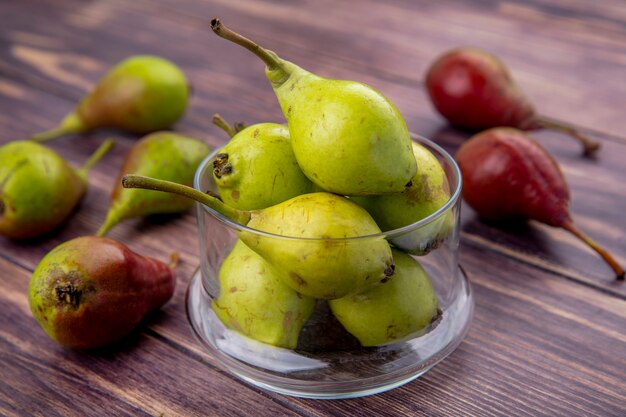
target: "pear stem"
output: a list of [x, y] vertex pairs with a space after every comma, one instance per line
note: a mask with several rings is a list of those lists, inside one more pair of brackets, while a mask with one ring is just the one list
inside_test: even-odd
[[226, 205], [221, 201], [214, 197], [203, 193], [191, 187], [168, 181], [138, 175], [130, 174], [122, 177], [122, 184], [124, 188], [140, 188], [177, 194], [199, 202], [211, 208], [232, 220], [246, 226], [251, 217], [251, 212], [238, 210]]
[[36, 142], [42, 142], [54, 139], [63, 135], [71, 133], [75, 133], [73, 131], [61, 126], [59, 126], [54, 128], [34, 135], [27, 139]]
[[223, 38], [244, 47], [259, 57], [267, 66], [272, 71], [283, 67], [276, 58], [265, 49], [249, 39], [233, 31], [221, 23], [220, 18], [215, 18], [210, 21], [210, 26], [214, 33]]
[[540, 127], [554, 130], [562, 132], [571, 136], [580, 142], [583, 146], [583, 152], [585, 156], [590, 156], [600, 149], [601, 145], [600, 143], [591, 139], [577, 130], [560, 122], [541, 116], [537, 116], [535, 121]]
[[96, 233], [95, 235], [99, 237], [102, 237], [106, 235], [114, 226], [118, 224], [120, 220], [119, 220], [118, 216], [114, 215], [113, 214], [114, 210], [109, 209], [109, 211], [106, 218], [104, 222]]
[[79, 175], [85, 178], [89, 172], [95, 165], [96, 163], [100, 161], [102, 157], [110, 151], [115, 145], [115, 141], [112, 139], [108, 139], [102, 143], [98, 149], [92, 154], [84, 164], [78, 171]]
[[236, 133], [236, 132], [221, 115], [220, 115], [216, 113], [212, 116], [212, 120], [213, 124], [217, 126], [226, 132], [229, 136], [231, 139]]
[[624, 280], [625, 276], [625, 272], [624, 270], [611, 255], [611, 254], [599, 245], [593, 240], [588, 236], [577, 228], [571, 220], [569, 220], [565, 223], [561, 227], [571, 233], [582, 241], [600, 255], [611, 268], [612, 268], [616, 275], [616, 280]]

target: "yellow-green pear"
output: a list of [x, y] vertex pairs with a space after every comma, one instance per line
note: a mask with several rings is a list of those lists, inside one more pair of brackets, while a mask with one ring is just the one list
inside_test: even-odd
[[[445, 172], [437, 158], [426, 147], [413, 142], [413, 153], [417, 163], [417, 173], [412, 179], [411, 186], [401, 193], [376, 196], [355, 196], [351, 199], [366, 209], [372, 216], [383, 231], [389, 231], [409, 225], [425, 218], [432, 214], [445, 205], [450, 198], [450, 189]], [[420, 228], [396, 237], [392, 241], [396, 246], [411, 253], [423, 255], [440, 245], [446, 236], [450, 233], [454, 218], [451, 210]]]
[[212, 308], [226, 326], [258, 341], [281, 347], [292, 349], [296, 347], [301, 329], [313, 312], [316, 300], [301, 295], [284, 284], [270, 265], [265, 260], [239, 240], [223, 263], [219, 272], [220, 286], [220, 296], [213, 301]]
[[253, 125], [236, 132], [230, 128], [226, 122], [217, 115], [214, 115], [214, 122], [224, 128], [233, 137], [218, 153], [213, 164], [213, 177], [223, 202], [231, 207], [243, 210], [252, 210], [265, 208], [280, 203], [293, 197], [315, 191], [315, 185], [304, 175], [294, 156], [287, 127], [283, 125], [272, 123], [261, 123]]
[[428, 275], [419, 263], [409, 255], [394, 249], [393, 254], [396, 265], [394, 277], [387, 282], [364, 293], [329, 301], [332, 312], [346, 330], [358, 339], [363, 346], [378, 346], [393, 342], [426, 328], [438, 315], [438, 300]]
[[357, 195], [380, 194], [402, 191], [416, 173], [416, 165], [411, 150], [411, 141], [405, 121], [393, 103], [374, 88], [360, 82], [328, 79], [315, 75], [282, 58], [224, 26], [219, 19], [212, 19], [211, 24], [212, 30], [218, 35], [250, 50], [266, 63], [266, 76], [270, 81], [287, 121], [295, 157], [306, 176], [324, 190], [343, 195]]
[[345, 197], [323, 192], [301, 195], [265, 209], [250, 211], [238, 210], [228, 206], [214, 197], [180, 184], [134, 175], [126, 175], [122, 181], [125, 188], [144, 188], [180, 194], [200, 202], [236, 222], [265, 233], [254, 233], [244, 229], [238, 231], [239, 238], [249, 247], [267, 261], [286, 284], [301, 294], [315, 298], [332, 299], [363, 292], [386, 281], [393, 275], [394, 265], [390, 247], [375, 222], [365, 210]]

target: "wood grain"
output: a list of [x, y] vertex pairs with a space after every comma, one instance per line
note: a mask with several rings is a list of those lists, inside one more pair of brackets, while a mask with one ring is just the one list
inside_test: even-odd
[[[411, 129], [433, 138], [453, 153], [468, 135], [447, 127], [428, 105], [421, 83], [426, 64], [445, 48], [468, 42], [493, 50], [511, 66], [515, 76], [544, 113], [596, 130], [605, 147], [596, 160], [581, 159], [575, 146], [553, 133], [536, 134], [561, 163], [572, 188], [572, 210], [579, 225], [626, 263], [626, 237], [622, 211], [626, 204], [625, 133], [619, 106], [624, 96], [626, 17], [618, 1], [595, 3], [559, 0], [410, 2], [406, 1], [340, 3], [324, 1], [273, 2], [169, 0], [145, 1], [30, 0], [0, 3], [3, 20], [0, 37], [0, 144], [53, 126], [109, 67], [130, 54], [153, 53], [172, 58], [189, 74], [195, 92], [189, 112], [176, 128], [217, 146], [227, 140], [211, 125], [210, 115], [217, 110], [231, 120], [263, 121], [283, 119], [256, 59], [208, 32], [205, 20], [214, 15], [306, 67], [332, 77], [363, 80], [379, 88], [400, 107]], [[626, 329], [626, 286], [614, 283], [601, 261], [562, 231], [535, 224], [501, 227], [479, 221], [466, 206], [463, 214], [462, 261], [472, 278], [477, 304], [473, 327], [465, 341], [451, 357], [414, 383], [377, 396], [344, 401], [317, 401], [288, 398], [251, 388], [216, 368], [216, 361], [201, 350], [188, 326], [183, 303], [185, 289], [199, 259], [193, 214], [128, 221], [109, 234], [140, 253], [166, 260], [172, 250], [180, 252], [179, 282], [174, 299], [117, 349], [94, 353], [67, 352], [48, 339], [29, 314], [25, 290], [30, 273], [47, 251], [73, 237], [93, 233], [104, 219], [113, 177], [135, 138], [115, 132], [102, 132], [52, 141], [49, 145], [77, 166], [108, 136], [118, 137], [118, 147], [97, 166], [90, 177], [90, 191], [75, 215], [60, 229], [44, 237], [22, 243], [0, 239], [0, 415], [236, 415], [255, 414], [280, 415], [514, 415], [623, 415], [625, 411]]]

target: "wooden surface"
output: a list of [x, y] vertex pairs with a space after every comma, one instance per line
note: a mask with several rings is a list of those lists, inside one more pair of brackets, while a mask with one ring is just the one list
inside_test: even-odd
[[[453, 153], [468, 135], [449, 128], [428, 103], [422, 82], [425, 69], [437, 55], [449, 48], [467, 44], [486, 48], [501, 57], [542, 114], [577, 125], [603, 143], [603, 148], [594, 160], [580, 158], [577, 145], [557, 134], [542, 131], [534, 134], [560, 162], [571, 186], [573, 215], [579, 225], [626, 264], [626, 119], [626, 7], [622, 0], [442, 1], [336, 1], [151, 0], [0, 0], [0, 144], [52, 127], [108, 68], [131, 54], [155, 53], [170, 58], [183, 68], [195, 87], [190, 109], [176, 129], [218, 145], [225, 142], [224, 134], [211, 125], [210, 114], [220, 111], [228, 120], [282, 121], [281, 112], [254, 56], [214, 36], [207, 27], [211, 17], [220, 16], [223, 21], [306, 68], [332, 78], [356, 79], [374, 85], [397, 104], [412, 131], [432, 138]], [[48, 144], [77, 166], [109, 135], [118, 138], [119, 146], [98, 165], [90, 177], [90, 190], [79, 210], [62, 228], [42, 238], [18, 243], [0, 237], [0, 415], [165, 415], [517, 415], [617, 416], [626, 414], [626, 284], [613, 282], [611, 271], [591, 252], [567, 233], [534, 223], [502, 229], [482, 222], [464, 206], [461, 260], [471, 279], [476, 298], [476, 314], [468, 337], [448, 359], [414, 382], [383, 394], [351, 400], [317, 401], [287, 397], [258, 390], [221, 371], [193, 337], [185, 315], [183, 300], [187, 284], [199, 260], [193, 214], [127, 222], [109, 233], [139, 253], [165, 259], [172, 250], [180, 252], [179, 283], [173, 300], [115, 349], [89, 353], [66, 350], [47, 338], [30, 314], [26, 293], [29, 277], [43, 255], [64, 240], [94, 233], [104, 218], [114, 175], [135, 138], [115, 132], [102, 132], [76, 137], [65, 137]]]

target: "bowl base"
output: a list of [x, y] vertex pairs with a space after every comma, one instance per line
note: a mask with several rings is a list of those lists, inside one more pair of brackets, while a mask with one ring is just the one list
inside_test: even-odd
[[333, 399], [352, 398], [380, 393], [403, 385], [421, 376], [446, 357], [458, 346], [467, 332], [473, 311], [473, 298], [467, 278], [462, 269], [457, 268], [459, 286], [452, 301], [443, 312], [436, 325], [421, 335], [413, 335], [411, 339], [396, 342], [380, 347], [333, 351], [318, 350], [312, 351], [283, 349], [255, 341], [225, 327], [212, 310], [210, 296], [204, 286], [200, 270], [196, 271], [190, 283], [186, 298], [187, 315], [195, 334], [205, 349], [216, 358], [219, 366], [252, 385], [282, 394], [299, 397], [318, 399]]

